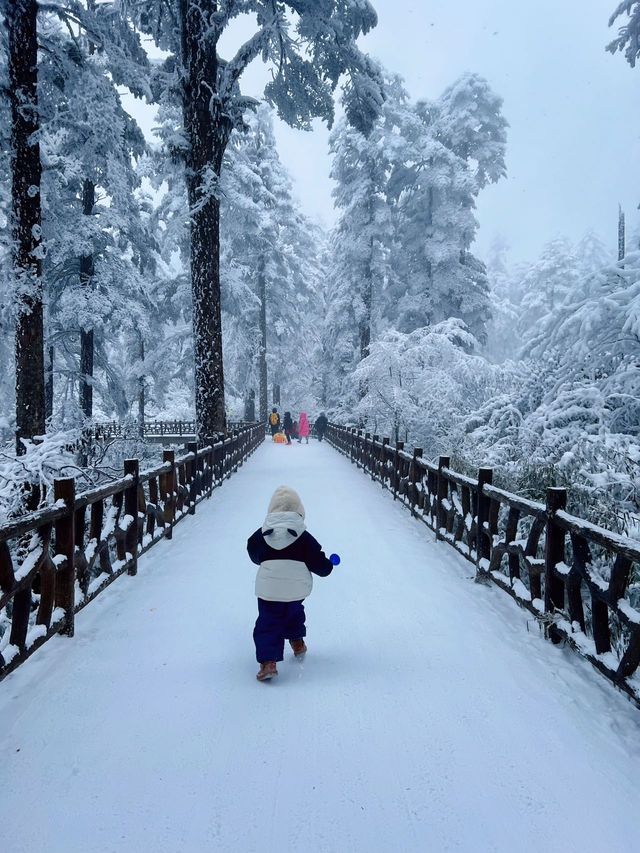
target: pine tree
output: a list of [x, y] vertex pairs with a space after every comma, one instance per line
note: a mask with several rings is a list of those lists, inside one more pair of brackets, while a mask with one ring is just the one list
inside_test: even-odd
[[[272, 110], [264, 104], [249, 121], [247, 132], [234, 135], [221, 185], [221, 207], [226, 225], [222, 232], [223, 257], [229, 257], [222, 270], [223, 287], [230, 269], [235, 270], [254, 298], [249, 298], [237, 281], [229, 281], [223, 293], [223, 303], [227, 308], [225, 315], [237, 330], [240, 318], [245, 330], [244, 345], [254, 353], [251, 359], [234, 357], [236, 384], [239, 363], [254, 363], [254, 372], [244, 372], [238, 392], [245, 397], [255, 375], [258, 383], [259, 417], [267, 421], [269, 375], [292, 395], [299, 394], [297, 374], [309, 361], [303, 356], [314, 313], [315, 283], [318, 274], [314, 262], [318, 249], [318, 236], [305, 218], [298, 213], [291, 180], [279, 158], [273, 129]], [[227, 350], [231, 343], [225, 333]], [[236, 352], [239, 342], [236, 334]]]
[[[259, 56], [274, 67], [274, 77], [264, 90], [267, 101], [276, 106], [281, 117], [295, 127], [308, 127], [313, 116], [332, 122], [333, 112], [332, 93], [344, 73], [349, 74], [346, 110], [352, 123], [370, 128], [382, 99], [374, 68], [356, 46], [356, 38], [376, 25], [376, 16], [369, 3], [356, 0], [318, 4], [315, 0], [273, 4], [260, 0], [216, 2], [209, 0], [146, 0], [138, 4], [124, 3], [124, 8], [143, 32], [151, 33], [159, 47], [171, 53], [155, 82], [163, 98], [178, 95], [182, 109], [183, 147], [190, 213], [196, 405], [198, 432], [202, 438], [225, 426], [220, 285], [220, 208], [219, 185], [224, 156], [233, 128], [243, 126], [243, 113], [256, 103], [240, 94], [239, 81], [248, 65]], [[256, 14], [258, 28], [228, 62], [218, 55], [218, 43], [239, 14]], [[295, 39], [288, 32], [295, 27]]]
[[[109, 376], [108, 345], [95, 339], [119, 313], [119, 306], [139, 293], [138, 277], [127, 260], [127, 249], [138, 226], [139, 212], [134, 192], [138, 182], [131, 160], [142, 155], [146, 144], [138, 127], [122, 107], [114, 79], [126, 80], [138, 91], [146, 58], [134, 55], [143, 65], [142, 69], [130, 58], [124, 62], [120, 45], [121, 29], [113, 25], [117, 18], [98, 15], [91, 0], [84, 4], [77, 3], [59, 7], [44, 19], [42, 28], [47, 50], [43, 52], [40, 71], [43, 152], [48, 166], [44, 186], [44, 229], [48, 250], [45, 272], [48, 295], [48, 336], [70, 385], [77, 386], [80, 413], [87, 419], [93, 415], [94, 389], [99, 384], [94, 367]], [[79, 33], [69, 32], [64, 17], [71, 13], [78, 22]], [[117, 338], [120, 332], [116, 324], [109, 331]], [[107, 281], [117, 284], [109, 293]], [[118, 277], [111, 275], [114, 266], [118, 268]]]
[[25, 452], [23, 441], [45, 433], [43, 312], [42, 290], [41, 167], [38, 134], [40, 122], [38, 102], [37, 37], [37, 0], [16, 0], [7, 4], [5, 18], [8, 31], [8, 70], [11, 104], [12, 232], [16, 298], [18, 302], [15, 347], [16, 371], [16, 430], [18, 455]]
[[506, 122], [501, 113], [502, 101], [479, 75], [467, 74], [450, 86], [436, 102], [421, 101], [416, 106], [414, 120], [406, 124], [407, 149], [403, 161], [399, 162], [390, 178], [390, 186], [397, 201], [402, 239], [398, 244], [394, 264], [399, 271], [400, 288], [391, 293], [390, 315], [397, 328], [407, 331], [454, 316], [464, 320], [479, 341], [486, 340], [486, 324], [490, 316], [488, 284], [484, 265], [469, 252], [478, 227], [474, 212], [476, 196], [485, 185], [499, 180], [505, 173]]
[[628, 20], [619, 29], [617, 37], [606, 48], [613, 54], [617, 52], [624, 52], [627, 62], [634, 68], [640, 52], [640, 0], [622, 0], [616, 8], [609, 20], [609, 26], [613, 26], [616, 21], [625, 14]]
[[332, 238], [333, 263], [331, 272], [335, 303], [340, 303], [340, 309], [333, 312], [337, 331], [340, 324], [348, 323], [355, 332], [353, 343], [359, 361], [369, 354], [376, 309], [379, 313], [381, 295], [390, 274], [388, 260], [394, 225], [391, 208], [387, 199], [387, 182], [398, 133], [402, 125], [402, 112], [407, 109], [407, 96], [401, 80], [387, 76], [385, 83], [385, 102], [381, 116], [367, 135], [341, 121], [330, 138], [330, 149], [333, 156], [332, 178], [335, 182], [334, 196], [336, 207], [342, 212]]

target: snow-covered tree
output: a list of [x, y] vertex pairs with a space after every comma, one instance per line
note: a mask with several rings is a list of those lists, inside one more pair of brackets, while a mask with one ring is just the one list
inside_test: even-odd
[[407, 94], [400, 78], [385, 75], [385, 101], [381, 115], [367, 135], [349, 125], [346, 120], [340, 121], [330, 139], [330, 149], [333, 156], [332, 177], [335, 183], [333, 194], [340, 217], [331, 239], [331, 256], [329, 270], [331, 297], [327, 318], [334, 375], [333, 380], [338, 390], [343, 376], [368, 354], [377, 319], [382, 312], [382, 295], [393, 273], [390, 260], [395, 224], [392, 208], [387, 197], [388, 176], [393, 162], [403, 156], [404, 140], [402, 134], [405, 113], [410, 110]]
[[434, 102], [421, 101], [416, 105], [415, 118], [406, 128], [407, 150], [390, 177], [390, 188], [397, 202], [401, 236], [394, 261], [400, 284], [390, 292], [389, 311], [397, 328], [407, 331], [454, 316], [464, 320], [480, 342], [486, 338], [486, 324], [490, 315], [487, 278], [484, 265], [469, 252], [478, 227], [474, 213], [475, 199], [485, 184], [501, 179], [505, 172], [506, 122], [501, 112], [502, 101], [479, 75], [465, 74]]
[[421, 446], [428, 457], [451, 451], [458, 446], [461, 424], [471, 408], [477, 407], [497, 390], [497, 371], [482, 357], [470, 353], [478, 345], [462, 320], [452, 318], [446, 321], [417, 329], [410, 333], [389, 330], [371, 345], [370, 355], [360, 362], [350, 378], [354, 391], [364, 386], [366, 391], [352, 411], [352, 416], [375, 432], [388, 435], [396, 440], [408, 437], [413, 444]]
[[491, 310], [492, 316], [487, 328], [487, 342], [482, 351], [492, 360], [499, 363], [515, 357], [521, 346], [521, 340], [514, 338], [513, 330], [519, 324], [521, 295], [516, 291], [516, 284], [523, 276], [511, 272], [508, 262], [509, 246], [502, 236], [496, 236], [491, 246], [487, 260], [487, 273], [490, 289]]
[[[266, 417], [268, 384], [280, 384], [285, 390], [292, 406], [297, 405], [308, 395], [313, 379], [313, 359], [308, 350], [313, 347], [322, 318], [318, 305], [319, 257], [324, 236], [298, 212], [291, 180], [279, 158], [274, 137], [271, 109], [265, 104], [247, 119], [245, 130], [234, 132], [227, 149], [219, 187], [221, 214], [221, 304], [227, 389], [236, 406], [258, 389], [259, 411]], [[191, 306], [188, 286], [189, 236], [184, 224], [188, 221], [186, 192], [181, 170], [165, 157], [163, 167], [155, 175], [156, 182], [164, 179], [168, 188], [156, 211], [163, 260], [168, 263], [179, 247], [181, 273], [171, 303], [176, 306]], [[164, 152], [169, 152], [177, 137], [173, 111], [165, 112], [160, 131]], [[190, 308], [175, 320], [184, 334], [181, 343], [191, 351], [192, 336], [184, 321], [190, 320]]]
[[513, 329], [512, 334], [520, 336], [525, 342], [525, 349], [541, 339], [546, 340], [545, 328], [548, 321], [554, 316], [566, 299], [576, 295], [580, 282], [580, 271], [576, 254], [570, 242], [562, 237], [552, 241], [545, 246], [540, 256], [526, 271], [519, 285], [521, 295], [521, 313], [519, 327]]
[[[101, 335], [113, 320], [115, 337], [131, 314], [131, 306], [139, 289], [139, 275], [132, 262], [131, 242], [139, 226], [139, 211], [134, 192], [138, 182], [131, 159], [142, 155], [145, 145], [141, 132], [122, 107], [111, 70], [106, 31], [84, 30], [73, 36], [54, 18], [42, 22], [42, 37], [48, 45], [40, 65], [43, 161], [45, 165], [43, 225], [48, 255], [45, 268], [48, 296], [48, 338], [68, 382], [77, 383], [80, 409], [84, 417], [90, 418], [93, 412], [94, 364], [105, 352], [105, 343], [93, 339], [96, 332]], [[95, 365], [108, 374], [111, 368], [107, 358]]]
[[[205, 436], [224, 426], [225, 421], [220, 288], [220, 206], [219, 183], [226, 148], [234, 128], [243, 127], [245, 111], [256, 103], [240, 94], [239, 82], [249, 64], [259, 57], [273, 68], [273, 77], [265, 89], [265, 96], [287, 123], [306, 129], [315, 116], [331, 122], [333, 118], [332, 94], [343, 75], [348, 75], [346, 111], [353, 124], [366, 129], [372, 125], [382, 98], [374, 67], [356, 45], [357, 36], [373, 28], [378, 20], [368, 0], [282, 2], [193, 0], [144, 0], [122, 3], [123, 10], [170, 55], [154, 77], [158, 97], [179, 102], [182, 111], [181, 152], [184, 161], [190, 213], [194, 346], [196, 381], [196, 409], [199, 435]], [[233, 38], [232, 26], [240, 16], [247, 20], [254, 14], [257, 28], [229, 59], [218, 54], [221, 37]]]
[[637, 59], [640, 54], [640, 0], [623, 0], [618, 5], [609, 20], [609, 26], [613, 26], [619, 18], [626, 16], [625, 22], [621, 24], [616, 38], [610, 42], [607, 48], [611, 53], [624, 52], [626, 59], [633, 68], [635, 66]]
[[[2, 5], [7, 27], [8, 87], [11, 109], [11, 209], [12, 251], [14, 278], [12, 291], [16, 304], [15, 357], [17, 453], [24, 453], [23, 439], [30, 440], [45, 432], [43, 305], [42, 280], [41, 169], [39, 139], [40, 117], [38, 103], [37, 18], [38, 6], [36, 0], [13, 0]], [[34, 490], [34, 502], [39, 499]]]

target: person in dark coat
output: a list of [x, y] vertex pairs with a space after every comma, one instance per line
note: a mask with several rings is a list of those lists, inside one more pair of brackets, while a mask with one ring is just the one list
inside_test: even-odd
[[269, 416], [268, 421], [271, 431], [272, 439], [279, 430], [280, 426], [280, 416], [275, 406]]
[[314, 424], [316, 432], [319, 441], [322, 441], [328, 424], [328, 420], [325, 414], [321, 413]]
[[306, 529], [304, 521], [305, 511], [300, 498], [294, 490], [286, 486], [280, 486], [273, 494], [264, 523], [247, 541], [247, 550], [251, 561], [260, 566], [256, 577], [255, 592], [258, 599], [258, 615], [253, 634], [260, 669], [256, 676], [259, 681], [266, 681], [277, 675], [277, 662], [283, 660], [285, 640], [288, 640], [296, 658], [300, 659], [307, 653], [304, 601], [311, 592], [313, 584], [312, 575], [328, 576], [339, 558], [326, 558], [321, 546]]
[[287, 439], [287, 443], [291, 445], [291, 435], [293, 427], [293, 423], [291, 415], [289, 411], [286, 411], [284, 415], [283, 427]]

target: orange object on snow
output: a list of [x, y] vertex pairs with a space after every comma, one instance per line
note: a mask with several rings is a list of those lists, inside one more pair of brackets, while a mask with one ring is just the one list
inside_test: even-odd
[[286, 436], [282, 433], [276, 433], [273, 438], [273, 441], [276, 443], [286, 444], [287, 443]]

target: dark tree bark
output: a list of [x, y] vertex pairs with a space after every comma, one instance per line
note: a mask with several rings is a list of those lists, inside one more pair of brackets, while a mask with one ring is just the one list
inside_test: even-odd
[[373, 261], [374, 241], [371, 237], [369, 248], [369, 260], [364, 283], [363, 296], [364, 314], [360, 326], [360, 351], [361, 361], [369, 356], [370, 352], [372, 317], [373, 295]]
[[258, 296], [260, 300], [260, 346], [258, 356], [259, 388], [259, 405], [260, 419], [266, 424], [268, 413], [268, 384], [267, 361], [267, 330], [266, 307], [266, 278], [264, 266], [264, 259], [261, 257], [259, 261], [258, 274]]
[[54, 391], [54, 348], [52, 345], [48, 347], [45, 386], [45, 418], [47, 422], [50, 419], [53, 413]]
[[[94, 328], [81, 328], [81, 343], [80, 366], [81, 378], [80, 385], [81, 409], [86, 419], [92, 418], [93, 400], [94, 348]], [[94, 264], [93, 253], [80, 257], [80, 281], [83, 288], [91, 288], [94, 273]], [[83, 183], [83, 215], [92, 216], [95, 203], [95, 186], [93, 182], [87, 179]]]
[[245, 409], [244, 418], [246, 422], [252, 423], [256, 421], [255, 395], [255, 391], [252, 389], [248, 394], [245, 400]]
[[[364, 314], [360, 322], [359, 332], [360, 340], [360, 359], [363, 360], [369, 356], [370, 352], [372, 319], [373, 315], [372, 309], [373, 305], [373, 265], [374, 239], [370, 236], [368, 251], [368, 259], [362, 295]], [[362, 380], [359, 385], [359, 393], [361, 400], [368, 394], [368, 381]], [[372, 207], [370, 205], [368, 218], [370, 227], [373, 226], [374, 215]]]
[[620, 261], [624, 259], [626, 252], [626, 236], [625, 215], [621, 206], [619, 206], [618, 229], [618, 260]]
[[218, 66], [214, 33], [208, 24], [218, 5], [212, 0], [180, 0], [181, 47], [184, 76], [182, 99], [184, 128], [189, 141], [186, 165], [186, 178], [190, 211], [191, 257], [196, 403], [196, 430], [200, 441], [226, 428], [222, 347], [220, 283], [220, 212], [218, 184], [224, 154], [232, 129], [231, 121], [222, 111], [220, 102], [213, 97], [218, 82]]
[[16, 388], [16, 448], [18, 455], [25, 452], [20, 439], [29, 439], [45, 433], [44, 355], [42, 284], [40, 252], [41, 244], [41, 201], [40, 197], [41, 169], [39, 144], [36, 136], [39, 126], [37, 91], [37, 0], [13, 0], [7, 7], [6, 19], [9, 47], [8, 63], [11, 95], [12, 214], [13, 260], [18, 289], [18, 311], [15, 346]]
[[[144, 374], [141, 374], [138, 381], [139, 382], [138, 401], [138, 427], [139, 435], [142, 439], [144, 436], [145, 406], [146, 399], [145, 392], [145, 378]], [[142, 364], [144, 364], [145, 354], [144, 340], [141, 333], [139, 336], [139, 356]]]

